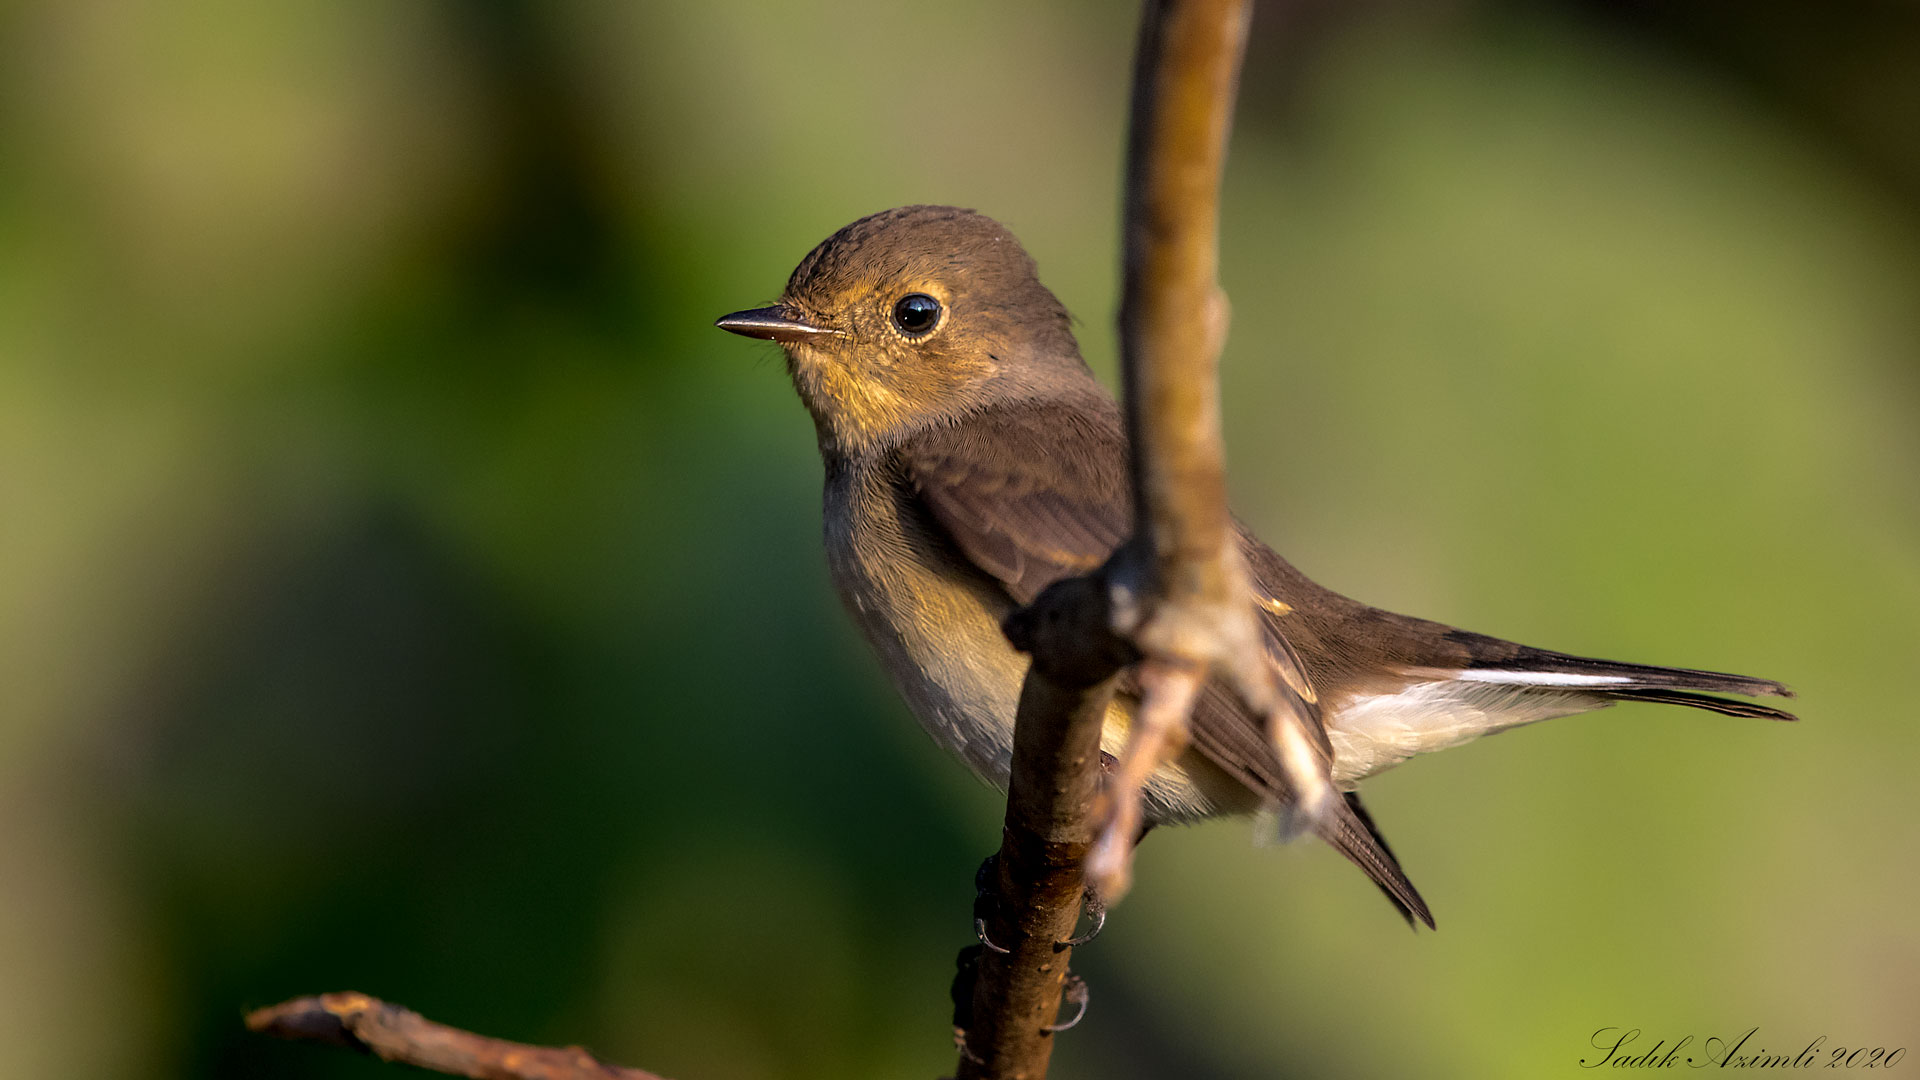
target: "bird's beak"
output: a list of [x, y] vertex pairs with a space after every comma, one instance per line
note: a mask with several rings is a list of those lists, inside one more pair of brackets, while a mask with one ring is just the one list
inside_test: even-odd
[[744, 310], [721, 317], [714, 324], [721, 329], [744, 336], [779, 342], [794, 342], [817, 336], [838, 333], [833, 329], [816, 325], [797, 316], [781, 305], [763, 308]]

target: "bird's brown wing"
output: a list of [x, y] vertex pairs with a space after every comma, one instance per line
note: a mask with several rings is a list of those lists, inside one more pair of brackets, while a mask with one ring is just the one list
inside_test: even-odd
[[[970, 563], [1000, 583], [1016, 603], [1027, 604], [1053, 582], [1097, 569], [1127, 537], [1133, 522], [1124, 437], [1111, 402], [1091, 406], [1034, 406], [977, 414], [961, 424], [934, 429], [909, 440], [897, 452], [905, 477], [937, 526]], [[1194, 747], [1246, 787], [1271, 799], [1285, 797], [1284, 768], [1264, 726], [1217, 680], [1207, 687], [1195, 707], [1191, 734]], [[1328, 842], [1368, 874], [1407, 918], [1432, 923], [1431, 914], [1351, 795], [1316, 830]], [[1318, 704], [1301, 662], [1271, 607], [1263, 606], [1260, 619], [1282, 694], [1325, 754], [1332, 755]], [[1138, 696], [1138, 686], [1130, 672], [1123, 676], [1122, 692]], [[1241, 529], [1242, 546], [1259, 547], [1259, 542]]]
[[[901, 458], [914, 489], [947, 536], [974, 565], [1002, 583], [1016, 602], [1027, 605], [1052, 582], [1099, 568], [1126, 538], [1132, 526], [1132, 497], [1126, 471], [1126, 450], [1116, 417], [1083, 409], [1035, 407], [989, 413], [923, 434], [902, 448]], [[1286, 692], [1324, 754], [1332, 753], [1302, 660], [1287, 639], [1272, 609], [1263, 604], [1259, 613], [1268, 653]], [[1276, 558], [1242, 528], [1239, 538], [1257, 574], [1262, 564], [1255, 552]]]
[[971, 563], [1001, 583], [1017, 603], [1028, 604], [1052, 582], [1098, 568], [1126, 537], [1131, 526], [1131, 495], [1125, 471], [1124, 443], [1081, 410], [1035, 408], [990, 413], [926, 433], [904, 445], [899, 454], [910, 484], [948, 538]]

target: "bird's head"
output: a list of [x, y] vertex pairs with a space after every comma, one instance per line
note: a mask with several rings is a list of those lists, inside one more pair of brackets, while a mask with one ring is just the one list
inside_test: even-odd
[[986, 405], [1092, 384], [1060, 302], [1038, 281], [1034, 262], [1005, 226], [973, 211], [941, 206], [912, 206], [878, 213], [849, 224], [816, 247], [796, 268], [777, 304], [724, 316], [715, 325], [732, 332], [780, 343], [797, 390], [816, 421], [823, 447], [853, 452], [882, 446], [929, 425], [954, 421]]

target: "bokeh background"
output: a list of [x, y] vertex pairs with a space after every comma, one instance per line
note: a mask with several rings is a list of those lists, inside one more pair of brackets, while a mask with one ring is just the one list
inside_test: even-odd
[[[593, 1048], [684, 1080], [938, 1076], [951, 1068], [946, 984], [968, 930], [973, 866], [996, 843], [999, 802], [921, 736], [838, 610], [820, 555], [817, 456], [774, 349], [713, 331], [714, 316], [770, 299], [809, 247], [852, 217], [909, 201], [973, 205], [1010, 223], [1074, 312], [1094, 367], [1112, 376], [1118, 174], [1134, 11], [1100, 3], [731, 3], [16, 0], [0, 10], [0, 1073], [101, 1078], [398, 1076], [376, 1061], [243, 1035], [241, 1010], [305, 992], [360, 988], [485, 1033]], [[1154, 837], [1135, 893], [1078, 963], [1095, 988], [1091, 1017], [1060, 1046], [1058, 1077], [1531, 1077], [1577, 1073], [1598, 1028], [1640, 1027], [1651, 1040], [1760, 1032], [1748, 1050], [1920, 1043], [1920, 793], [1914, 779], [1920, 623], [1920, 18], [1904, 3], [1311, 3], [1260, 6], [1226, 192], [1224, 274], [1236, 311], [1224, 368], [1232, 481], [1239, 510], [1311, 575], [1368, 601], [1563, 650], [1778, 676], [1801, 690], [1797, 728], [1638, 706], [1540, 726], [1410, 764], [1369, 784], [1373, 811], [1438, 914], [1440, 933], [1410, 935], [1362, 878], [1318, 845], [1256, 849], [1240, 822]]]

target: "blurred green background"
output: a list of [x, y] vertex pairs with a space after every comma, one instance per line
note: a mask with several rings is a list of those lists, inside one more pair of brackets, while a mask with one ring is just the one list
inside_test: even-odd
[[[813, 435], [772, 348], [715, 332], [714, 316], [772, 298], [810, 246], [853, 217], [904, 202], [959, 202], [1007, 221], [1077, 315], [1091, 362], [1112, 375], [1118, 176], [1134, 10], [1097, 3], [837, 4], [23, 0], [0, 7], [0, 1066], [16, 1077], [386, 1077], [388, 1065], [242, 1034], [241, 1010], [304, 992], [357, 988], [494, 1035], [592, 1047], [683, 1080], [937, 1076], [950, 1069], [947, 983], [1000, 804], [922, 737], [839, 611], [823, 570]], [[1761, 1032], [1749, 1050], [1920, 1043], [1920, 818], [1912, 683], [1920, 656], [1920, 26], [1907, 4], [1318, 3], [1260, 8], [1226, 191], [1224, 275], [1236, 312], [1224, 370], [1232, 479], [1239, 510], [1308, 573], [1359, 598], [1555, 649], [1778, 676], [1801, 690], [1797, 728], [1637, 706], [1548, 724], [1413, 763], [1369, 783], [1372, 809], [1439, 917], [1439, 933], [1410, 935], [1364, 879], [1320, 845], [1255, 850], [1240, 822], [1155, 836], [1133, 895], [1078, 964], [1094, 985], [1093, 1011], [1057, 1054], [1057, 1077], [1531, 1077], [1577, 1073], [1597, 1028], [1642, 1027], [1648, 1040]]]

